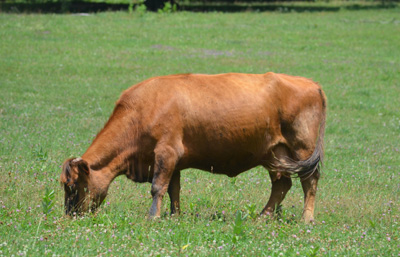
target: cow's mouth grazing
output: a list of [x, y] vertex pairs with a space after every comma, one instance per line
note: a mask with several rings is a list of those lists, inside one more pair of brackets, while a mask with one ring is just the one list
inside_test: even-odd
[[65, 214], [68, 215], [74, 214], [77, 210], [79, 199], [78, 191], [76, 190], [71, 189], [69, 186], [65, 185], [65, 194], [66, 192], [65, 201]]

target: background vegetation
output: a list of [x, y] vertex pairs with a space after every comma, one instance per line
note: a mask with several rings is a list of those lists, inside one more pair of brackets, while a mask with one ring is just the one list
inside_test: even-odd
[[149, 11], [178, 11], [213, 12], [217, 11], [228, 12], [237, 12], [250, 11], [255, 12], [266, 11], [295, 12], [316, 11], [330, 11], [335, 12], [344, 9], [354, 10], [367, 9], [385, 9], [397, 7], [400, 0], [316, 0], [297, 1], [287, 0], [242, 0], [238, 1], [228, 0], [0, 0], [0, 11], [18, 13], [22, 12], [59, 13], [73, 13], [109, 11], [124, 11], [136, 8], [144, 8]]
[[[350, 11], [305, 13], [189, 13], [161, 14], [136, 11], [130, 14], [126, 12], [72, 15], [0, 15], [0, 255], [87, 255], [212, 256], [322, 256], [398, 256], [400, 252], [400, 154], [400, 29], [399, 8], [385, 10]], [[263, 73], [273, 71], [313, 78], [323, 86], [329, 101], [326, 141], [326, 163], [318, 191], [315, 223], [306, 226], [300, 222], [303, 201], [301, 186], [297, 179], [283, 204], [281, 219], [270, 220], [255, 216], [266, 204], [271, 189], [268, 174], [263, 168], [256, 168], [235, 178], [215, 175], [195, 170], [184, 171], [182, 177], [182, 216], [170, 217], [168, 213], [168, 196], [164, 199], [163, 218], [150, 223], [146, 218], [150, 204], [150, 184], [135, 184], [120, 176], [113, 184], [105, 203], [98, 214], [72, 220], [63, 217], [63, 193], [58, 181], [61, 163], [68, 157], [82, 155], [107, 119], [121, 91], [142, 80], [154, 76], [188, 72], [213, 74], [227, 72]]]

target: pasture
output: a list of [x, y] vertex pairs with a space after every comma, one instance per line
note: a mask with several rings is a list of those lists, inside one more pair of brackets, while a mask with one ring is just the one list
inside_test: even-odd
[[[0, 15], [0, 256], [22, 255], [35, 256], [42, 255], [81, 256], [85, 255], [188, 256], [400, 256], [400, 9], [380, 10], [298, 13], [178, 13], [168, 14], [116, 12], [85, 15]], [[163, 199], [162, 218], [151, 222], [146, 218], [151, 203], [150, 184], [136, 184], [121, 176], [113, 182], [104, 204], [96, 215], [90, 215], [74, 220], [63, 217], [63, 191], [59, 183], [62, 162], [69, 157], [82, 155], [111, 113], [115, 102], [123, 90], [149, 77], [178, 73], [223, 73], [228, 72], [263, 73], [271, 71], [311, 78], [321, 84], [328, 98], [328, 115], [325, 142], [326, 155], [317, 197], [314, 224], [303, 224], [300, 220], [304, 198], [300, 183], [297, 178], [282, 205], [280, 218], [272, 219], [257, 216], [268, 200], [271, 185], [267, 170], [259, 167], [233, 178], [192, 170], [182, 171], [181, 207], [183, 213], [178, 217], [169, 217], [168, 195]]]

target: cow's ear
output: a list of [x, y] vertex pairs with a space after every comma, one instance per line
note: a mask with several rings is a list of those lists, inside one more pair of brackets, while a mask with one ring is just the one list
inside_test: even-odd
[[81, 158], [77, 158], [73, 160], [74, 166], [75, 164], [78, 169], [79, 173], [82, 174], [89, 175], [90, 172], [88, 163], [84, 160]]
[[71, 174], [73, 171], [72, 166], [71, 168], [72, 161], [76, 158], [70, 158], [65, 161], [64, 160], [62, 171], [60, 178], [60, 183], [63, 184], [69, 184], [71, 181]]

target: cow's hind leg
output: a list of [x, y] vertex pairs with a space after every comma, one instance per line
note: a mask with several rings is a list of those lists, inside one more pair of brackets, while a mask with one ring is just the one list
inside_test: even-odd
[[[304, 222], [308, 223], [314, 220], [314, 209], [317, 190], [318, 181], [320, 177], [320, 164], [316, 163], [308, 168], [308, 172], [300, 176], [302, 187], [304, 194], [304, 206], [303, 210], [302, 219]], [[304, 160], [311, 155], [312, 151], [309, 147], [309, 149], [300, 149], [296, 151], [299, 157]]]
[[178, 158], [178, 156], [173, 148], [168, 146], [162, 147], [157, 147], [155, 151], [155, 165], [154, 176], [153, 176], [151, 192], [153, 199], [149, 214], [150, 218], [156, 217], [160, 217], [160, 212], [162, 200], [169, 186]]
[[171, 214], [179, 214], [180, 210], [180, 171], [178, 170], [174, 172], [174, 173], [169, 184], [168, 191], [169, 197], [170, 195], [171, 204], [170, 209], [171, 207]]
[[[284, 176], [281, 172], [269, 170], [270, 178], [271, 178], [272, 186], [271, 194], [269, 200], [267, 204], [262, 211], [260, 215], [268, 215], [272, 216], [277, 206], [279, 206], [284, 199], [287, 193], [292, 185], [292, 180], [290, 177]], [[288, 156], [288, 151], [286, 147], [282, 145], [277, 145], [267, 159], [267, 163], [266, 167], [270, 168], [272, 163], [272, 167], [279, 167], [279, 160]]]
[[304, 194], [304, 206], [302, 218], [306, 223], [308, 223], [314, 220], [314, 208], [318, 182], [320, 175], [320, 169], [323, 156], [323, 147], [324, 123], [319, 127], [320, 121], [314, 117], [318, 117], [319, 116], [303, 113], [294, 124], [291, 135], [294, 137], [288, 139], [291, 143], [297, 160], [302, 160], [297, 162], [303, 171], [299, 173]]
[[316, 194], [317, 190], [317, 186], [318, 180], [320, 176], [319, 170], [316, 170], [312, 175], [305, 179], [301, 181], [304, 194], [304, 206], [302, 218], [306, 223], [310, 222], [314, 220], [314, 207]]

